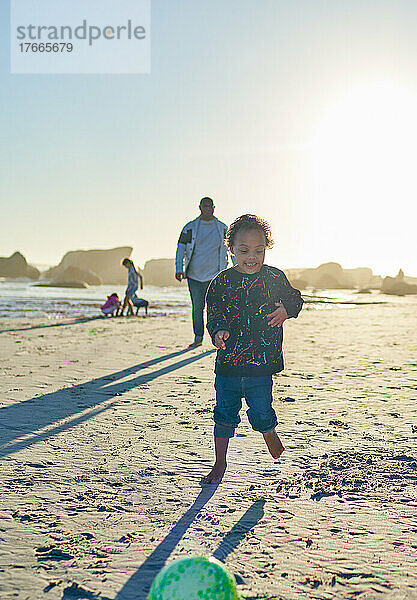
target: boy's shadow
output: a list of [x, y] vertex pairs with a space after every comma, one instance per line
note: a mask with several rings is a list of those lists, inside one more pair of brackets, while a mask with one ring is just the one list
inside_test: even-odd
[[[204, 487], [193, 504], [180, 519], [169, 533], [126, 583], [117, 595], [115, 600], [145, 600], [153, 580], [157, 574], [165, 564], [175, 547], [198, 515], [201, 510], [215, 492], [218, 486], [212, 485]], [[233, 551], [249, 532], [260, 520], [264, 514], [265, 499], [262, 498], [254, 502], [251, 506], [223, 539], [212, 556], [222, 561]]]
[[118, 381], [136, 373], [141, 370], [173, 358], [178, 357], [186, 353], [189, 349], [185, 349], [155, 358], [126, 369], [70, 387], [66, 388], [7, 406], [0, 410], [0, 458], [13, 453], [71, 428], [110, 408], [115, 401], [108, 403], [104, 406], [99, 406], [104, 402], [115, 396], [119, 396], [134, 388], [210, 355], [215, 351], [211, 350], [186, 358], [147, 374], [139, 375], [126, 381]]

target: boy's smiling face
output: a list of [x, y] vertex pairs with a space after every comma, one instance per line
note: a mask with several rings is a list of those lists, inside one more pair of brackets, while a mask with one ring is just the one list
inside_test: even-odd
[[237, 231], [232, 251], [237, 261], [236, 270], [242, 273], [251, 274], [257, 273], [261, 268], [264, 262], [266, 245], [266, 238], [264, 232], [260, 229], [252, 229], [246, 230]]

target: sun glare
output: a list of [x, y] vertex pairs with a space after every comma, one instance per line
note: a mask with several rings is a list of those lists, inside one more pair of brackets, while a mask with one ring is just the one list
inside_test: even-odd
[[400, 227], [411, 232], [410, 211], [414, 211], [417, 188], [416, 173], [417, 119], [416, 96], [407, 90], [386, 84], [377, 84], [355, 89], [328, 111], [318, 126], [311, 148], [311, 159], [314, 202], [320, 222], [333, 231], [340, 226], [334, 240], [341, 242], [340, 231], [349, 233], [349, 240], [363, 241], [368, 237], [370, 243], [375, 243], [375, 239], [393, 239], [388, 233]]

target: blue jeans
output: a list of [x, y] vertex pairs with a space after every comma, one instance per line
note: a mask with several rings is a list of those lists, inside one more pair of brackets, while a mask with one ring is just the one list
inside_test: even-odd
[[196, 342], [202, 342], [204, 335], [204, 326], [203, 313], [204, 311], [206, 294], [210, 281], [201, 282], [187, 277], [187, 281], [192, 303], [192, 313], [193, 329]]
[[276, 413], [272, 407], [272, 376], [244, 377], [237, 377], [216, 375], [215, 383], [216, 397], [216, 405], [214, 411], [214, 418], [215, 424], [214, 433], [215, 437], [224, 438], [230, 438], [234, 436], [235, 430], [241, 420], [239, 414], [242, 407], [242, 398], [244, 397], [248, 406], [247, 415], [253, 429], [262, 433], [270, 431], [276, 427], [277, 423]]

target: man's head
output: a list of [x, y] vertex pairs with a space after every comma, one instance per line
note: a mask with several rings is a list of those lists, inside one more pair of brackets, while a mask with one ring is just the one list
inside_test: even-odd
[[201, 218], [204, 220], [210, 220], [213, 218], [214, 210], [214, 203], [212, 199], [208, 197], [203, 197], [200, 202], [199, 206], [201, 214]]
[[132, 262], [129, 258], [124, 258], [122, 262], [122, 265], [126, 267], [127, 268], [129, 268], [131, 266]]

